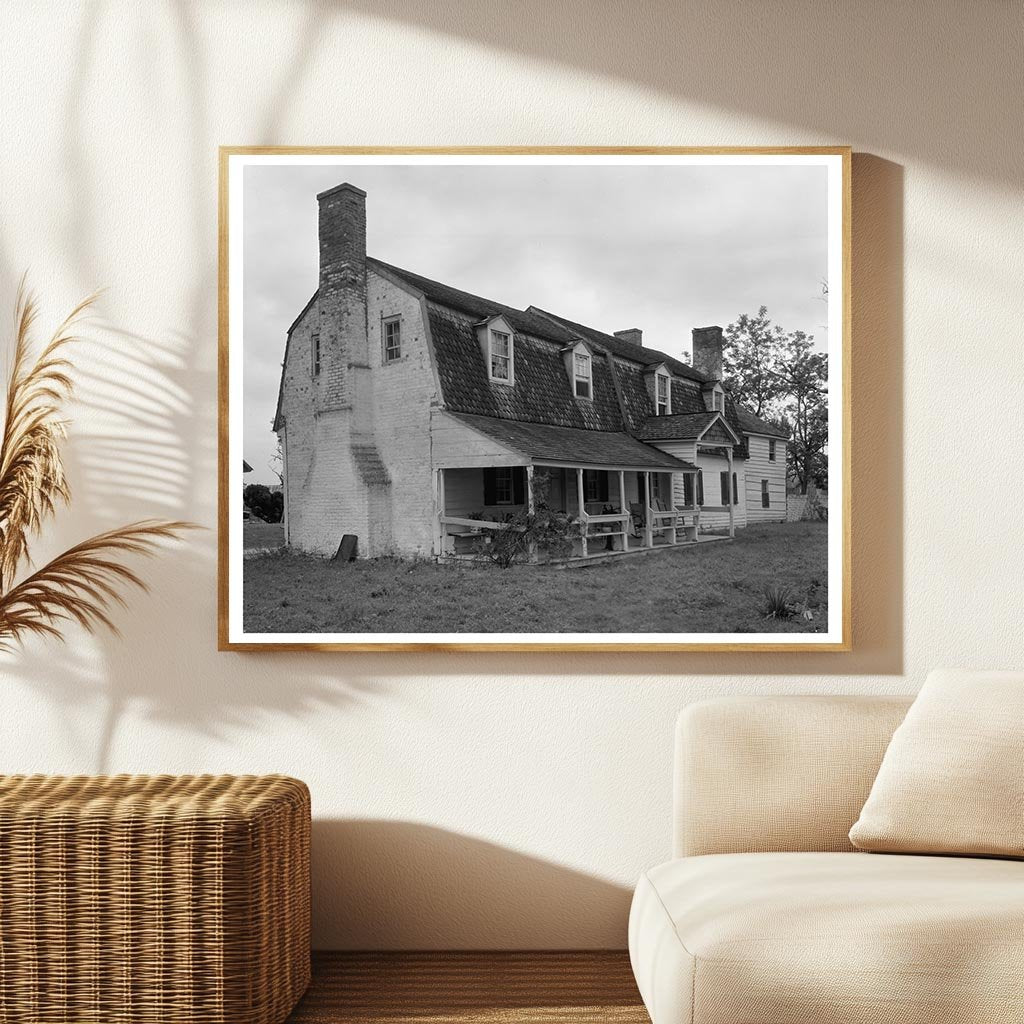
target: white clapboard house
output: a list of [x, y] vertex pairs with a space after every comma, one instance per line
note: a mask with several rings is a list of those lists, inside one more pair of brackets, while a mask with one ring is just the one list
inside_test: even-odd
[[722, 328], [706, 327], [692, 330], [693, 366], [645, 346], [639, 328], [606, 333], [535, 307], [515, 309], [381, 262], [366, 254], [366, 193], [347, 182], [319, 195], [319, 287], [288, 331], [274, 428], [283, 442], [286, 540], [296, 549], [333, 555], [343, 535], [355, 535], [360, 556], [465, 556], [541, 494], [549, 507], [569, 513], [581, 522], [575, 555], [588, 557], [730, 535], [749, 524], [786, 519], [786, 434], [735, 403], [722, 383]]

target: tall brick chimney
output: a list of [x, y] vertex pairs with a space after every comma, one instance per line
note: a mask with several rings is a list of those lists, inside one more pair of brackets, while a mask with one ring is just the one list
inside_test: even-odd
[[366, 193], [352, 184], [343, 183], [317, 195], [319, 214], [319, 321], [321, 358], [326, 387], [322, 394], [322, 408], [353, 408], [360, 404], [356, 402], [357, 378], [368, 375], [369, 359], [367, 325], [366, 241]]
[[722, 380], [723, 370], [723, 330], [719, 325], [692, 329], [693, 351], [693, 367], [711, 379], [718, 381]]
[[614, 336], [625, 342], [642, 347], [642, 330], [637, 328], [633, 328], [613, 332]]

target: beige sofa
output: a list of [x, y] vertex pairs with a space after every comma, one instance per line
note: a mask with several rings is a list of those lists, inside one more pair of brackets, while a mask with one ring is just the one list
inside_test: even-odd
[[1024, 861], [855, 852], [847, 836], [867, 797], [888, 742], [911, 702], [901, 698], [799, 696], [738, 698], [695, 704], [683, 711], [677, 726], [674, 859], [643, 874], [636, 891], [630, 916], [629, 947], [638, 986], [654, 1024], [1018, 1024], [1024, 1020]]

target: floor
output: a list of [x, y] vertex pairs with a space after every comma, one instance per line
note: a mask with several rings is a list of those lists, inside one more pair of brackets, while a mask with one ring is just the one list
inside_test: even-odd
[[480, 952], [468, 953], [314, 953], [312, 985], [287, 1024], [531, 1024], [650, 1024], [638, 995], [626, 952]]

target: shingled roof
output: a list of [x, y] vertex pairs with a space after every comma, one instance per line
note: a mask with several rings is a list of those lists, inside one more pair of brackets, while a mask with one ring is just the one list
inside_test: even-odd
[[[619, 407], [608, 361], [603, 357], [595, 357], [592, 365], [594, 386], [592, 400], [579, 400], [574, 397], [563, 363], [560, 347], [527, 334], [521, 334], [515, 323], [515, 387], [490, 381], [477, 339], [474, 315], [428, 302], [428, 317], [445, 407], [450, 411], [590, 430], [621, 431], [626, 429]], [[513, 318], [503, 313], [511, 324]]]
[[743, 431], [750, 433], [763, 434], [788, 440], [790, 435], [787, 431], [758, 417], [748, 410], [737, 404], [736, 413], [739, 424]]
[[681, 440], [694, 440], [700, 437], [709, 425], [720, 414], [712, 411], [656, 416], [649, 416], [635, 434], [644, 441], [676, 439]]
[[649, 366], [665, 363], [674, 373], [703, 384], [711, 380], [707, 376], [689, 365], [663, 352], [620, 339], [614, 336], [543, 310], [535, 306], [531, 306], [528, 311], [536, 315], [546, 318], [553, 323], [594, 344], [602, 346], [617, 356]]
[[401, 279], [425, 296], [431, 302], [469, 314], [478, 321], [499, 314], [504, 315], [515, 331], [555, 341], [562, 345], [571, 344], [577, 340], [574, 335], [545, 317], [460, 290], [367, 256], [367, 263]]
[[562, 427], [460, 413], [451, 413], [460, 421], [502, 445], [534, 460], [554, 462], [563, 465], [617, 466], [626, 469], [697, 472], [697, 467], [643, 443], [625, 432], [602, 431]]

